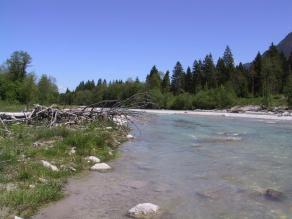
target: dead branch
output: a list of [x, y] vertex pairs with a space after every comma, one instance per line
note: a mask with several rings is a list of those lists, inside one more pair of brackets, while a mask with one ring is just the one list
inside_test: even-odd
[[60, 126], [60, 125], [71, 126], [77, 125], [86, 122], [93, 122], [97, 121], [101, 123], [101, 122], [106, 121], [110, 121], [116, 124], [123, 129], [126, 129], [129, 124], [134, 124], [133, 119], [141, 117], [143, 113], [140, 110], [139, 112], [132, 109], [137, 109], [146, 108], [155, 105], [152, 101], [150, 96], [146, 93], [138, 93], [124, 100], [110, 100], [102, 101], [97, 103], [82, 107], [70, 109], [61, 109], [54, 105], [48, 107], [40, 105], [34, 105], [34, 108], [30, 112], [14, 113], [4, 113], [0, 114], [0, 123], [8, 134], [10, 132], [7, 126], [9, 124], [18, 122], [19, 123], [24, 123], [30, 125], [41, 125], [49, 127]]

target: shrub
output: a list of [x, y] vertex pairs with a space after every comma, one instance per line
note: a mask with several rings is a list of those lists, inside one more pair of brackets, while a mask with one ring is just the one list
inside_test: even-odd
[[209, 90], [203, 90], [198, 93], [195, 97], [193, 102], [193, 106], [196, 108], [205, 109], [224, 108], [232, 106], [235, 102], [236, 96], [233, 90], [231, 89], [227, 89], [223, 86], [220, 87], [215, 89]]
[[192, 109], [193, 97], [193, 96], [187, 93], [183, 93], [185, 94], [181, 94], [175, 97], [174, 101], [171, 106], [172, 109], [179, 109], [181, 110]]

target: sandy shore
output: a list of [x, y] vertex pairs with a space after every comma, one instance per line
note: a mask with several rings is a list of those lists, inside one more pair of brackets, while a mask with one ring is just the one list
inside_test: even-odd
[[227, 112], [223, 110], [193, 110], [195, 111], [187, 110], [142, 110], [138, 109], [135, 111], [140, 111], [149, 113], [158, 114], [186, 114], [190, 115], [207, 116], [219, 116], [235, 118], [246, 118], [255, 119], [270, 120], [291, 121], [292, 121], [292, 116], [283, 116], [276, 114], [272, 113], [260, 112], [253, 112], [251, 111], [243, 113], [233, 113]]

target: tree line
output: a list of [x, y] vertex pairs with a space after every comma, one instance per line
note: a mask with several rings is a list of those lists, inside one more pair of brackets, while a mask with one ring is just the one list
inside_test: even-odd
[[87, 104], [104, 100], [113, 99], [124, 99], [138, 92], [143, 92], [148, 91], [159, 105], [159, 107], [169, 109], [182, 109], [203, 108], [208, 109], [229, 107], [236, 103], [241, 99], [251, 100], [255, 99], [259, 100], [261, 105], [267, 107], [271, 106], [273, 96], [282, 100], [291, 107], [292, 105], [292, 52], [289, 58], [278, 50], [276, 46], [272, 44], [268, 50], [263, 54], [258, 53], [252, 63], [244, 64], [240, 63], [236, 65], [230, 48], [227, 46], [222, 56], [215, 63], [212, 54], [207, 54], [203, 60], [195, 60], [192, 66], [184, 69], [180, 61], [176, 63], [171, 73], [170, 71], [162, 72], [155, 66], [153, 66], [146, 78], [146, 82], [142, 82], [137, 78], [134, 80], [130, 79], [124, 82], [120, 80], [108, 82], [99, 78], [96, 84], [94, 81], [81, 82], [74, 91], [67, 90], [61, 97], [61, 102], [65, 104]]
[[54, 80], [46, 75], [42, 75], [38, 81], [33, 73], [27, 73], [27, 69], [31, 62], [31, 57], [26, 52], [20, 51], [15, 51], [2, 67], [0, 77], [0, 100], [16, 101], [26, 104], [36, 102], [43, 104], [57, 103], [69, 105], [85, 105], [95, 103], [104, 100], [119, 100], [127, 98], [139, 92], [149, 92], [154, 100], [160, 108], [171, 109], [190, 109], [197, 108], [208, 109], [229, 107], [243, 100], [251, 104], [253, 100], [257, 100], [259, 104], [269, 108], [273, 103], [273, 99], [280, 99], [279, 103], [284, 103], [292, 108], [292, 54], [288, 57], [278, 50], [276, 46], [272, 44], [268, 50], [263, 54], [258, 53], [252, 63], [246, 64], [235, 64], [231, 49], [227, 46], [222, 56], [215, 63], [212, 54], [207, 54], [203, 60], [195, 60], [192, 65], [185, 69], [180, 62], [176, 63], [172, 71], [161, 72], [156, 66], [152, 67], [145, 81], [141, 81], [137, 78], [124, 81], [118, 80], [108, 82], [103, 79], [83, 81], [71, 92], [68, 88], [65, 93], [59, 93]]
[[45, 74], [41, 75], [38, 80], [36, 76], [33, 72], [28, 72], [28, 68], [32, 62], [32, 58], [27, 52], [23, 51], [14, 51], [10, 57], [0, 68], [0, 101], [4, 101], [8, 103], [19, 103], [29, 105], [33, 103], [48, 104], [57, 103], [59, 99], [59, 95], [57, 86], [55, 83], [55, 79]]

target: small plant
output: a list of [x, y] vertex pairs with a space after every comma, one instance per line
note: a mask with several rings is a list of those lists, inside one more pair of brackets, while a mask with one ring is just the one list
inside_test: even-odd
[[[0, 206], [9, 208], [11, 214], [16, 214], [25, 217], [31, 216], [42, 205], [52, 201], [60, 199], [63, 195], [62, 188], [68, 177], [78, 173], [83, 170], [89, 168], [89, 164], [84, 158], [91, 155], [99, 157], [102, 161], [114, 158], [115, 154], [116, 144], [114, 144], [114, 140], [122, 142], [124, 134], [123, 130], [117, 128], [113, 122], [99, 124], [97, 123], [84, 123], [77, 129], [62, 127], [56, 127], [48, 128], [41, 126], [37, 128], [23, 124], [13, 124], [8, 127], [12, 133], [11, 137], [4, 136], [0, 138], [0, 184], [5, 186], [0, 188]], [[60, 171], [53, 171], [42, 165], [40, 160], [46, 160], [58, 167]], [[70, 155], [70, 150], [74, 147], [77, 152], [74, 154]], [[110, 131], [104, 128], [108, 126], [114, 127]], [[12, 187], [9, 189], [4, 188], [6, 185]]]

